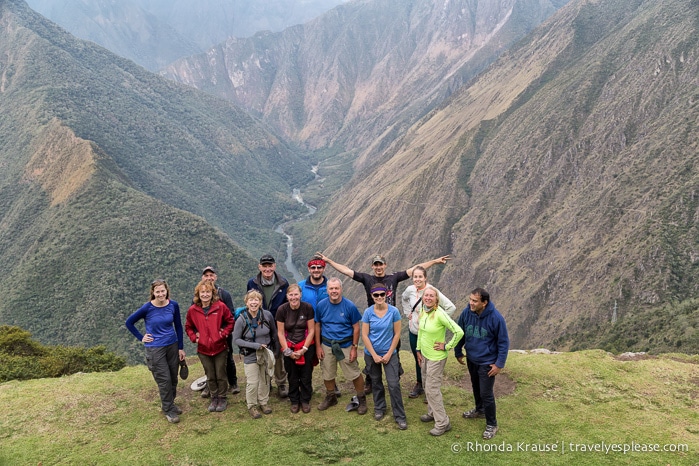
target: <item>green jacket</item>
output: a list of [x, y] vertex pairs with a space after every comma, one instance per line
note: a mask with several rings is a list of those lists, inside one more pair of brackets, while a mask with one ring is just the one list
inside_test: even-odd
[[[440, 306], [428, 313], [424, 306], [420, 312], [417, 344], [416, 349], [421, 352], [422, 356], [432, 361], [439, 361], [447, 358], [450, 350], [454, 348], [463, 335], [463, 330]], [[435, 342], [444, 342], [446, 335], [446, 329], [449, 329], [453, 334], [452, 338], [446, 345], [443, 351], [434, 349]]]

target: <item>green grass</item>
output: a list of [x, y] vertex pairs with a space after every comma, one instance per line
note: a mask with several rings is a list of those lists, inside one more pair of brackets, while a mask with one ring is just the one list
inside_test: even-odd
[[[231, 396], [228, 410], [222, 414], [206, 412], [207, 402], [189, 389], [189, 382], [202, 375], [201, 366], [193, 360], [189, 381], [180, 383], [178, 402], [184, 411], [179, 425], [168, 424], [160, 412], [155, 384], [144, 366], [131, 366], [116, 373], [78, 374], [69, 377], [0, 384], [0, 406], [4, 407], [0, 423], [0, 464], [145, 464], [152, 465], [287, 464], [563, 464], [638, 464], [679, 465], [699, 463], [699, 451], [697, 403], [699, 372], [699, 358], [680, 355], [668, 355], [636, 361], [621, 361], [606, 353], [598, 350], [547, 355], [512, 353], [505, 373], [515, 384], [514, 391], [498, 398], [500, 432], [492, 442], [481, 441], [484, 420], [464, 420], [459, 414], [473, 405], [464, 368], [452, 358], [448, 361], [443, 392], [454, 430], [436, 439], [427, 434], [432, 425], [420, 423], [418, 417], [427, 410], [421, 399], [404, 399], [410, 428], [400, 432], [390, 416], [377, 423], [371, 415], [373, 403], [369, 400], [369, 413], [364, 417], [342, 409], [349, 400], [350, 384], [339, 379], [343, 395], [338, 406], [322, 413], [315, 409], [322, 398], [320, 369], [313, 371], [315, 392], [311, 414], [290, 414], [287, 402], [272, 397], [273, 414], [254, 421], [247, 413], [243, 393]], [[683, 444], [689, 448], [687, 453], [650, 452], [636, 453], [572, 452], [570, 444], [600, 445], [607, 444]], [[402, 358], [406, 372], [402, 380], [405, 394], [414, 381], [412, 356], [404, 351]], [[556, 444], [557, 452], [520, 451]], [[497, 447], [508, 451], [483, 451]]]

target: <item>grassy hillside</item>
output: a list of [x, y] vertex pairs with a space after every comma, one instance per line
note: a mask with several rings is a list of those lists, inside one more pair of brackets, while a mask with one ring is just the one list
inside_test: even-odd
[[[421, 399], [405, 399], [409, 428], [399, 432], [390, 415], [379, 422], [373, 421], [371, 400], [367, 416], [344, 412], [350, 384], [340, 379], [343, 395], [338, 406], [324, 412], [317, 411], [322, 383], [317, 369], [314, 373], [313, 409], [310, 414], [290, 414], [288, 402], [272, 397], [273, 414], [253, 421], [245, 409], [244, 394], [232, 396], [228, 410], [218, 415], [206, 412], [206, 402], [188, 388], [191, 381], [203, 373], [200, 364], [192, 363], [189, 381], [180, 383], [177, 399], [184, 412], [178, 425], [168, 424], [160, 412], [155, 384], [145, 366], [128, 367], [117, 373], [77, 374], [69, 377], [0, 384], [0, 403], [6, 410], [0, 421], [0, 464], [132, 464], [167, 465], [270, 464], [280, 457], [288, 464], [422, 464], [673, 465], [690, 465], [699, 462], [697, 399], [698, 358], [671, 354], [646, 359], [622, 360], [599, 350], [557, 354], [511, 354], [504, 374], [497, 377], [498, 418], [501, 429], [494, 441], [482, 441], [483, 420], [464, 420], [460, 414], [473, 406], [464, 367], [450, 357], [446, 368], [445, 403], [454, 430], [436, 439], [427, 434], [431, 426], [417, 420], [426, 408]], [[604, 448], [622, 448], [626, 448], [683, 450], [634, 452], [593, 451]], [[404, 395], [413, 381], [412, 365], [405, 363]], [[557, 451], [531, 451], [555, 447]], [[404, 362], [411, 356], [404, 352]]]

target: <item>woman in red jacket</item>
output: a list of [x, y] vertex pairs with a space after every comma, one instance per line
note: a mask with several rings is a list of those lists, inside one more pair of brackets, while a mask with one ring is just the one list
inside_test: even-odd
[[226, 372], [227, 354], [227, 347], [226, 338], [232, 331], [234, 322], [230, 309], [219, 299], [216, 287], [209, 281], [200, 281], [195, 288], [193, 303], [189, 309], [186, 318], [185, 330], [191, 341], [197, 344], [197, 351], [206, 375], [208, 387], [211, 394], [211, 402], [208, 408], [210, 412], [223, 412], [227, 406], [226, 394], [227, 390], [227, 376]]

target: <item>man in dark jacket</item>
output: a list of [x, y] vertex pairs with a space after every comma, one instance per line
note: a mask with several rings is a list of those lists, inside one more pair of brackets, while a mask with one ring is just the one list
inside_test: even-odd
[[[263, 298], [262, 308], [270, 312], [275, 318], [278, 307], [287, 301], [286, 294], [289, 283], [285, 278], [276, 273], [276, 262], [273, 256], [269, 254], [265, 254], [260, 259], [258, 267], [259, 273], [248, 281], [247, 286], [247, 291], [254, 289], [258, 291], [262, 294]], [[288, 397], [287, 380], [287, 375], [283, 363], [283, 358], [277, 357], [275, 363], [275, 372], [274, 376], [278, 389], [278, 393], [281, 398]]]
[[[509, 348], [509, 337], [504, 319], [490, 300], [489, 292], [481, 288], [477, 288], [470, 293], [469, 304], [462, 312], [458, 319], [457, 324], [464, 330], [464, 335], [455, 348], [455, 355], [459, 363], [467, 365], [470, 376], [476, 407], [462, 414], [465, 419], [486, 418], [486, 428], [482, 437], [487, 440], [492, 439], [496, 434], [498, 430], [495, 399], [493, 390], [495, 377], [505, 366]], [[464, 348], [466, 352], [466, 363], [463, 354]]]

